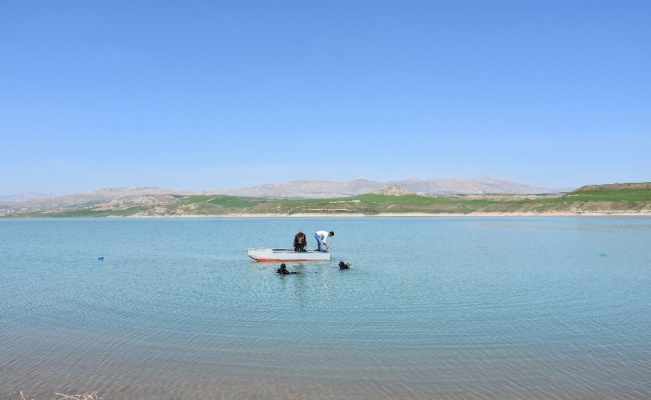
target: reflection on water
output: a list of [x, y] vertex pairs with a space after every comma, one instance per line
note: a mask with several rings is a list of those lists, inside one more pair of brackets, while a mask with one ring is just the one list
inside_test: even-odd
[[[55, 392], [74, 393], [97, 391], [104, 399], [277, 398], [564, 398], [647, 398], [651, 396], [651, 219], [647, 218], [403, 218], [120, 220], [0, 220], [0, 399], [15, 398], [20, 389], [32, 398], [52, 398]], [[255, 246], [287, 247], [299, 227], [305, 231], [334, 230], [332, 262], [286, 264], [298, 275], [275, 275], [276, 264], [250, 262], [244, 249]], [[341, 260], [354, 264], [354, 270], [340, 271], [336, 264]]]

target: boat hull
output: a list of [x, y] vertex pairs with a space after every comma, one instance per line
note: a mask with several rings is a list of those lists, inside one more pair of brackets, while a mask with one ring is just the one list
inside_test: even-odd
[[248, 249], [247, 252], [249, 257], [257, 261], [264, 262], [277, 262], [288, 261], [292, 262], [305, 261], [330, 261], [330, 252], [322, 252], [311, 250], [304, 252], [296, 252], [291, 249], [256, 248], [254, 249]]

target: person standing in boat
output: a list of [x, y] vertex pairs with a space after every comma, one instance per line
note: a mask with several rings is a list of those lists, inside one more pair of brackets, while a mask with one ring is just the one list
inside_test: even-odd
[[329, 250], [329, 247], [326, 240], [327, 237], [334, 236], [334, 232], [332, 231], [329, 232], [325, 231], [318, 231], [315, 233], [315, 237], [317, 241], [318, 246], [318, 250], [319, 252], [323, 252], [324, 251], [323, 247], [325, 246], [325, 251]]
[[293, 245], [294, 247], [294, 251], [297, 252], [305, 252], [306, 242], [307, 242], [306, 237], [302, 230], [299, 230], [297, 234], [295, 236]]

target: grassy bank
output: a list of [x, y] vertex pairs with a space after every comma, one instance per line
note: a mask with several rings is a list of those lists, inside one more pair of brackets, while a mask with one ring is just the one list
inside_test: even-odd
[[485, 208], [482, 212], [523, 212], [546, 213], [560, 212], [581, 213], [598, 213], [647, 211], [651, 210], [651, 183], [625, 183], [623, 184], [595, 185], [585, 186], [561, 196], [495, 204]]

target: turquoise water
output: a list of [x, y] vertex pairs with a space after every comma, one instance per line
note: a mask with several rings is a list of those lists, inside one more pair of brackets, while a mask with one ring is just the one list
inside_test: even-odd
[[[17, 398], [18, 390], [35, 399], [51, 399], [56, 392], [72, 394], [96, 391], [105, 399], [288, 398], [350, 399], [434, 398], [651, 398], [651, 218], [621, 217], [459, 218], [312, 218], [0, 220], [0, 399]], [[277, 264], [256, 263], [246, 257], [247, 246], [290, 247], [296, 231], [334, 230], [331, 262], [287, 265], [300, 275], [275, 276]], [[339, 271], [336, 266], [339, 259], [354, 264], [354, 270]], [[316, 244], [308, 233], [311, 248]]]

